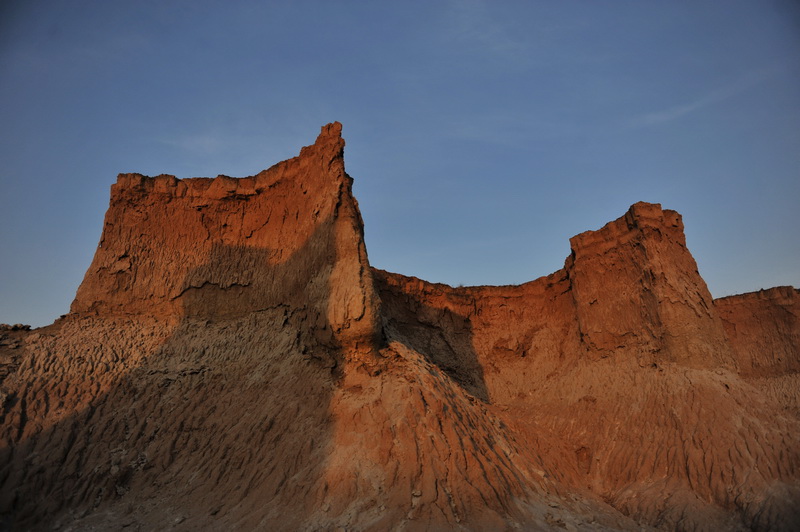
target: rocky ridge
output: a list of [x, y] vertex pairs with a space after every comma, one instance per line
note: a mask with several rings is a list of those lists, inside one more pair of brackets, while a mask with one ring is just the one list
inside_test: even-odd
[[121, 174], [112, 189], [101, 242], [68, 316], [34, 331], [11, 327], [0, 329], [0, 516], [13, 529], [174, 528], [313, 530], [551, 529], [794, 530], [800, 525], [800, 292], [788, 286], [713, 301], [685, 242], [680, 214], [641, 202], [616, 221], [574, 237], [563, 270], [519, 286], [455, 288], [370, 268], [363, 237], [363, 225], [344, 164], [341, 124], [333, 123], [296, 157], [248, 178], [182, 179]]

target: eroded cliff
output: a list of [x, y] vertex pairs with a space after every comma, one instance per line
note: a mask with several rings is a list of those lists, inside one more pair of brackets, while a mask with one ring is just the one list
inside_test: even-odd
[[[669, 529], [734, 529], [741, 526], [774, 530], [797, 519], [799, 457], [796, 367], [787, 368], [784, 360], [798, 361], [797, 334], [800, 330], [794, 305], [796, 290], [779, 288], [773, 297], [756, 298], [741, 296], [714, 303], [686, 246], [680, 216], [657, 205], [637, 203], [619, 220], [571, 239], [572, 251], [562, 271], [520, 286], [453, 288], [376, 270], [387, 336], [413, 347], [445, 371], [468, 392], [504, 410], [504, 417], [515, 432], [531, 439], [546, 434], [555, 439], [554, 448], [536, 449], [545, 464], [557, 464], [552, 476], [570, 487], [584, 487], [638, 521]], [[738, 370], [756, 353], [779, 378], [754, 382]], [[729, 337], [735, 320], [749, 325], [739, 327], [741, 337]], [[735, 302], [742, 305], [735, 318], [731, 309]]]
[[111, 200], [97, 252], [72, 305], [71, 314], [100, 316], [141, 315], [164, 317], [234, 317], [278, 307], [305, 310], [311, 330], [341, 344], [377, 345], [379, 332], [377, 306], [363, 240], [363, 223], [351, 190], [352, 179], [345, 173], [340, 123], [325, 126], [314, 144], [303, 149], [299, 156], [276, 165], [252, 177], [238, 179], [225, 176], [179, 180], [169, 174], [151, 178], [136, 174], [121, 174], [111, 189]]
[[794, 530], [800, 522], [800, 411], [798, 291], [784, 288], [713, 301], [686, 246], [680, 215], [652, 204], [637, 203], [620, 219], [571, 239], [572, 251], [561, 271], [519, 286], [454, 288], [369, 268], [360, 216], [344, 166], [341, 125], [331, 124], [298, 156], [249, 178], [182, 179], [123, 174], [113, 186], [101, 242], [68, 316], [45, 328], [0, 330], [0, 511], [8, 528], [66, 528], [363, 530], [636, 529], [647, 526], [668, 530]]

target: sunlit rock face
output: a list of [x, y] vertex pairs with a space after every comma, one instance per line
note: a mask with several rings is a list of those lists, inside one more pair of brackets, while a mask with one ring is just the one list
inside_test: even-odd
[[378, 313], [363, 240], [363, 224], [351, 189], [352, 179], [345, 173], [340, 123], [325, 126], [314, 145], [303, 148], [299, 156], [276, 165], [252, 177], [239, 179], [223, 176], [180, 180], [168, 175], [151, 178], [136, 174], [121, 174], [111, 190], [111, 200], [100, 244], [70, 311], [75, 315], [142, 315], [172, 317], [233, 317], [281, 306], [305, 310], [311, 323], [337, 341], [375, 346], [378, 330]]
[[618, 220], [574, 237], [563, 270], [519, 286], [450, 287], [369, 267], [361, 218], [344, 165], [341, 124], [325, 125], [315, 143], [293, 158], [248, 178], [183, 179], [122, 174], [114, 185], [99, 247], [67, 316], [45, 328], [0, 327], [0, 510], [4, 529], [136, 528], [306, 530], [499, 530], [506, 529], [639, 530], [643, 525], [668, 530], [796, 530], [800, 525], [800, 318], [798, 291], [789, 286], [713, 301], [685, 242], [681, 216], [656, 204], [637, 203]]

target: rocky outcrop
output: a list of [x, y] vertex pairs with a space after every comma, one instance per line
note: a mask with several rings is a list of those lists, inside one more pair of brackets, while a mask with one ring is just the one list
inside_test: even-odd
[[302, 149], [300, 155], [251, 177], [237, 179], [224, 176], [180, 180], [168, 175], [151, 178], [136, 174], [121, 174], [111, 190], [111, 200], [97, 252], [71, 307], [72, 314], [104, 316], [141, 315], [168, 317], [234, 317], [278, 307], [306, 310], [310, 329], [340, 343], [375, 347], [379, 334], [377, 301], [374, 295], [363, 237], [363, 223], [351, 190], [352, 180], [344, 171], [342, 125], [335, 123], [324, 127], [315, 144]]
[[570, 280], [582, 342], [591, 355], [600, 357], [624, 353], [647, 354], [653, 363], [673, 361], [697, 367], [730, 367], [733, 361], [726, 343], [721, 321], [713, 311], [712, 297], [698, 272], [695, 261], [687, 249], [680, 215], [673, 211], [661, 209], [660, 205], [637, 203], [621, 218], [596, 231], [585, 232], [570, 239], [572, 254], [565, 267]]
[[686, 246], [679, 214], [640, 202], [614, 223], [574, 237], [563, 270], [519, 286], [451, 287], [370, 268], [360, 216], [344, 166], [340, 124], [331, 124], [298, 156], [249, 178], [182, 179], [123, 174], [113, 186], [101, 242], [68, 316], [42, 329], [0, 328], [0, 527], [27, 529], [126, 528], [328, 530], [548, 529], [795, 530], [800, 522], [800, 368], [796, 289], [783, 288], [713, 301]]
[[[725, 327], [733, 318], [726, 311], [722, 320], [710, 295], [686, 246], [680, 216], [657, 205], [638, 203], [621, 218], [596, 231], [587, 232], [571, 239], [572, 252], [561, 271], [520, 286], [456, 288], [375, 270], [387, 336], [416, 350], [444, 371], [469, 394], [504, 409], [503, 420], [526, 439], [548, 435], [556, 441], [552, 448], [536, 448], [544, 464], [558, 464], [551, 476], [574, 489], [584, 486], [631, 517], [669, 529], [729, 529], [738, 526], [772, 529], [797, 519], [799, 446], [786, 436], [800, 431], [797, 416], [785, 416], [778, 392], [797, 394], [796, 368], [784, 380], [761, 383], [760, 389], [739, 377], [736, 369], [742, 365], [741, 344], [727, 342]], [[789, 293], [785, 291], [781, 307], [772, 301], [759, 312], [781, 314], [777, 321], [765, 316], [766, 328], [748, 316], [742, 319], [754, 328], [759, 348], [798, 362], [795, 316], [787, 312]], [[780, 346], [766, 345], [764, 336], [778, 340]]]
[[452, 368], [451, 375], [479, 398], [508, 401], [516, 392], [507, 393], [501, 386], [490, 392], [485, 373], [508, 373], [509, 379], [527, 369], [515, 367], [518, 362], [528, 367], [534, 357], [538, 372], [544, 363], [550, 372], [567, 358], [573, 362], [614, 357], [633, 360], [642, 367], [673, 362], [686, 367], [732, 369], [736, 364], [710, 294], [685, 243], [680, 215], [654, 204], [637, 203], [619, 219], [596, 231], [588, 231], [571, 239], [572, 252], [561, 271], [519, 286], [453, 288], [376, 270], [375, 275], [382, 300], [388, 333], [401, 336], [444, 369]]

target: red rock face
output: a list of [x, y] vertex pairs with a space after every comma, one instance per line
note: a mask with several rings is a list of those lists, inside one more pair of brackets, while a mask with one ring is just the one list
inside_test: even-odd
[[778, 287], [763, 291], [722, 298], [715, 301], [715, 308], [721, 317], [741, 374], [749, 377], [786, 375], [800, 372], [800, 292], [792, 287]]
[[795, 415], [800, 417], [800, 293], [795, 288], [784, 286], [715, 300], [715, 307], [722, 319], [740, 374], [750, 384], [759, 389], [761, 393]]
[[67, 317], [35, 332], [11, 327], [0, 330], [0, 509], [4, 526], [25, 529], [123, 527], [197, 529], [369, 530], [638, 529], [643, 525], [669, 530], [796, 530], [800, 524], [800, 365], [797, 290], [782, 288], [713, 301], [686, 246], [680, 216], [655, 204], [636, 203], [622, 218], [571, 239], [572, 252], [561, 271], [519, 286], [454, 288], [369, 268], [361, 219], [344, 166], [340, 124], [330, 124], [299, 156], [248, 178], [184, 179], [122, 174], [113, 188], [100, 245]]
[[300, 155], [251, 177], [237, 179], [224, 176], [180, 180], [167, 175], [150, 178], [137, 174], [121, 174], [111, 191], [111, 200], [98, 250], [70, 310], [76, 315], [118, 316], [131, 314], [170, 317], [232, 317], [284, 306], [306, 309], [310, 326], [342, 342], [374, 345], [378, 332], [377, 310], [363, 239], [363, 224], [351, 189], [352, 179], [344, 172], [342, 127], [338, 123], [325, 126], [315, 144], [302, 149]]
[[642, 356], [648, 352], [653, 362], [676, 361], [697, 367], [731, 366], [732, 361], [719, 317], [713, 311], [712, 297], [697, 270], [696, 263], [686, 247], [682, 221], [679, 213], [661, 209], [660, 205], [637, 203], [621, 218], [608, 224], [600, 230], [583, 233], [571, 239], [572, 254], [565, 267], [571, 283], [581, 338], [590, 355], [599, 357], [626, 352]]

